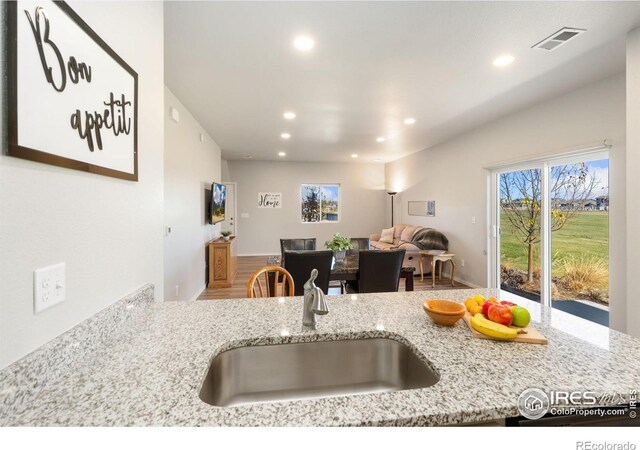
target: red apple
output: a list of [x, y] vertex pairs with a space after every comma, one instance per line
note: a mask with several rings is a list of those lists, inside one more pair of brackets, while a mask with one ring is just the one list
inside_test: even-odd
[[488, 313], [488, 308], [493, 305], [497, 304], [499, 302], [493, 297], [491, 297], [483, 304], [482, 309], [482, 314], [487, 318], [489, 318]]
[[501, 301], [500, 304], [505, 305], [510, 307], [517, 306], [517, 304], [509, 301]]
[[507, 326], [511, 326], [513, 319], [513, 313], [510, 307], [506, 305], [498, 304], [494, 304], [489, 307], [487, 312], [488, 314], [487, 318], [492, 321]]

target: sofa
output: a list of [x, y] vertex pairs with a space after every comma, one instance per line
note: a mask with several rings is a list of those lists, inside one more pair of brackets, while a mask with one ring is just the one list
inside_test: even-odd
[[[381, 242], [381, 233], [369, 235], [370, 249], [386, 250], [391, 249], [405, 249], [406, 253], [403, 263], [403, 267], [414, 267], [415, 270], [419, 270], [420, 261], [419, 250], [448, 250], [448, 240], [444, 235], [436, 230], [420, 226], [404, 224], [398, 224], [393, 227], [393, 242]], [[431, 263], [429, 257], [425, 257], [425, 268], [431, 268]]]

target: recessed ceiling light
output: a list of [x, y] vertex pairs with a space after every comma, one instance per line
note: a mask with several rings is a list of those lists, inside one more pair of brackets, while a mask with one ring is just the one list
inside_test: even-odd
[[282, 151], [281, 150], [278, 154], [278, 156], [282, 157], [286, 156], [286, 153]]
[[408, 125], [412, 125], [416, 122], [415, 118], [407, 118], [405, 119], [404, 120], [404, 124]]
[[358, 156], [358, 154], [354, 154], [356, 153], [352, 154], [351, 155], [352, 158], [357, 158]]
[[293, 44], [296, 49], [300, 51], [309, 51], [314, 48], [315, 44], [314, 40], [311, 37], [307, 36], [299, 36], [294, 39], [294, 40]]
[[376, 158], [375, 160], [374, 158], [374, 162], [381, 162], [381, 159], [380, 158]]
[[502, 55], [498, 57], [493, 61], [493, 65], [497, 67], [502, 67], [507, 66], [514, 62], [515, 58], [511, 55]]
[[288, 139], [292, 136], [288, 133], [282, 133], [281, 136], [282, 139]]
[[383, 137], [379, 137], [375, 140], [380, 143], [385, 141], [386, 139]]
[[243, 155], [243, 158], [246, 159], [252, 159], [253, 157], [253, 155]]
[[294, 112], [288, 111], [283, 114], [283, 117], [288, 120], [292, 120], [296, 118], [296, 114]]

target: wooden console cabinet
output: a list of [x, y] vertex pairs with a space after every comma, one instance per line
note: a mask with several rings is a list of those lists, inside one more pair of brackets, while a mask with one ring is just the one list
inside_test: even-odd
[[208, 288], [216, 288], [231, 287], [237, 271], [237, 262], [236, 239], [234, 236], [228, 242], [221, 238], [208, 242], [209, 254], [209, 279]]

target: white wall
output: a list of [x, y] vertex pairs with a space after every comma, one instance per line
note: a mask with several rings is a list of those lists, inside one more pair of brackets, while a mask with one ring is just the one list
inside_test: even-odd
[[[297, 238], [316, 237], [318, 249], [323, 249], [326, 241], [336, 232], [352, 237], [367, 237], [372, 233], [380, 232], [385, 223], [385, 203], [388, 197], [384, 190], [384, 166], [379, 164], [353, 163], [349, 164], [335, 163], [302, 163], [279, 161], [275, 162], [257, 161], [228, 161], [229, 181], [237, 181], [238, 213], [238, 253], [242, 255], [269, 254], [280, 254], [279, 238]], [[341, 183], [341, 209], [342, 217], [340, 223], [332, 224], [323, 223], [319, 224], [301, 223], [300, 216], [300, 186], [305, 183]], [[280, 209], [259, 209], [257, 205], [259, 192], [282, 192], [284, 206]], [[242, 218], [241, 213], [249, 213], [250, 218]]]
[[627, 40], [627, 96], [626, 100], [627, 124], [627, 159], [626, 163], [627, 184], [626, 188], [627, 196], [627, 276], [626, 280], [627, 294], [627, 328], [629, 333], [640, 338], [640, 299], [637, 294], [638, 290], [637, 282], [640, 278], [640, 236], [638, 232], [640, 228], [640, 209], [635, 202], [640, 194], [640, 178], [637, 173], [640, 166], [640, 27], [629, 34]]
[[[484, 253], [487, 249], [487, 182], [484, 168], [508, 161], [524, 160], [609, 139], [614, 145], [610, 152], [610, 192], [611, 200], [610, 223], [611, 324], [614, 328], [623, 330], [625, 326], [625, 208], [625, 78], [622, 74], [601, 81], [493, 122], [449, 141], [398, 160], [386, 165], [386, 182], [389, 189], [400, 191], [396, 220], [435, 228], [446, 234], [450, 241], [450, 250], [457, 254], [458, 260], [465, 259], [465, 267], [458, 266], [460, 278], [482, 287], [487, 285], [487, 260]], [[407, 216], [407, 204], [408, 200], [436, 200], [436, 218]], [[470, 223], [475, 215], [476, 224]]]
[[[166, 300], [193, 300], [205, 287], [205, 274], [206, 270], [205, 255], [206, 242], [218, 236], [220, 225], [209, 225], [205, 202], [205, 189], [210, 189], [213, 181], [221, 181], [221, 165], [220, 148], [168, 88], [165, 88], [165, 155], [164, 208], [165, 226], [171, 226], [171, 233], [165, 236], [164, 245], [164, 291]], [[179, 111], [180, 117], [178, 124], [170, 118], [170, 109], [173, 107]], [[204, 137], [204, 141], [200, 142], [200, 132]], [[175, 286], [179, 286], [177, 294]]]
[[229, 165], [227, 160], [222, 159], [221, 162], [222, 166], [221, 169], [221, 173], [222, 181], [229, 181], [229, 175], [230, 177], [229, 170]]
[[[0, 158], [0, 368], [7, 365], [146, 283], [155, 284], [157, 299], [162, 299], [163, 147], [163, 70], [163, 4], [151, 2], [113, 2], [105, 3], [70, 1], [70, 6], [139, 74], [139, 114], [138, 118], [139, 182], [132, 182], [41, 164], [6, 156], [6, 106], [2, 108], [2, 154]], [[59, 262], [66, 262], [67, 300], [37, 315], [33, 313], [33, 270]], [[6, 66], [3, 53], [2, 101], [6, 105]]]

